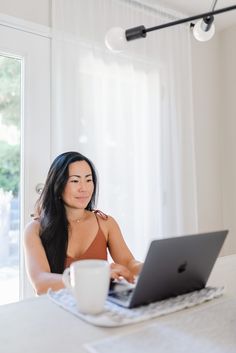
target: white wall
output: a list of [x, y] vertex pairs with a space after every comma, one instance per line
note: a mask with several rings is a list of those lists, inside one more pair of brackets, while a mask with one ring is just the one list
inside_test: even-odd
[[236, 253], [236, 159], [235, 155], [236, 145], [236, 102], [235, 98], [236, 76], [235, 61], [236, 63], [236, 47], [231, 43], [234, 43], [236, 34], [236, 26], [216, 34], [210, 42], [202, 43], [192, 40], [193, 89], [193, 97], [196, 135], [195, 135], [197, 163], [198, 206], [199, 218], [199, 230], [203, 231], [226, 228], [230, 230], [228, 238], [223, 249], [222, 254]]
[[27, 21], [34, 22], [46, 26], [51, 26], [51, 0], [0, 0], [0, 13], [15, 17], [21, 18]]
[[198, 42], [193, 37], [192, 42], [192, 56], [193, 78], [193, 100], [194, 108], [196, 155], [197, 173], [198, 203], [199, 225], [199, 231], [207, 231], [222, 228], [223, 224], [222, 214], [220, 160], [220, 153], [219, 136], [220, 132], [219, 95], [220, 95], [219, 88], [220, 84], [219, 71], [219, 40], [217, 35], [211, 41], [203, 43]]
[[221, 109], [220, 113], [221, 115], [221, 133], [222, 173], [222, 194], [223, 216], [224, 224], [228, 226], [230, 230], [230, 236], [227, 240], [225, 251], [228, 253], [236, 253], [236, 64], [236, 48], [235, 44], [236, 32], [236, 25], [226, 30], [225, 30], [220, 33], [220, 41], [219, 54], [221, 65], [220, 75], [221, 89], [220, 103]]

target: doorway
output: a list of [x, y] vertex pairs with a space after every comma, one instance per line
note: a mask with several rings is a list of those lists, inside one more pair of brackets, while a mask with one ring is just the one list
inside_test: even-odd
[[50, 37], [20, 29], [0, 24], [0, 250], [0, 304], [4, 304], [34, 295], [25, 272], [23, 250], [22, 244], [24, 227], [30, 221], [38, 195], [36, 186], [44, 181], [50, 162], [50, 98], [51, 94], [50, 85]]

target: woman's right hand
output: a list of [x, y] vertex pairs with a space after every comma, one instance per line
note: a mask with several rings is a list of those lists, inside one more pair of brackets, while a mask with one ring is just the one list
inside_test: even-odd
[[124, 266], [119, 264], [113, 263], [110, 265], [111, 273], [111, 278], [114, 280], [118, 280], [118, 281], [122, 279], [123, 278], [129, 282], [130, 283], [134, 283], [135, 279], [134, 275]]

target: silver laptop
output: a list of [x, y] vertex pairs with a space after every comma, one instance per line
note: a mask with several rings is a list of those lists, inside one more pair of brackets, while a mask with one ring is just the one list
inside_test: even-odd
[[118, 283], [114, 282], [111, 286], [107, 299], [112, 302], [127, 308], [131, 308], [157, 301], [204, 288], [217, 258], [227, 235], [227, 230], [191, 235], [155, 240], [151, 242], [142, 270], [134, 287], [124, 283]]

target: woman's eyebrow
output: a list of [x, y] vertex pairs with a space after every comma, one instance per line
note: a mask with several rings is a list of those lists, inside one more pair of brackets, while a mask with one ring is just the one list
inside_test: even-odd
[[[81, 178], [81, 176], [79, 175], [69, 175], [69, 179], [70, 177], [74, 177]], [[85, 177], [91, 177], [92, 176], [91, 172], [90, 174], [85, 175]]]

